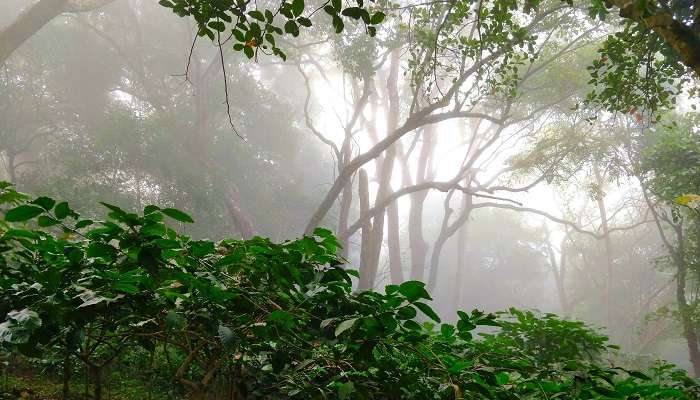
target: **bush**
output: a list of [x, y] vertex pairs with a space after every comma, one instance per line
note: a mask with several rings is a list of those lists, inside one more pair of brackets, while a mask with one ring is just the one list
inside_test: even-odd
[[[154, 359], [167, 360], [167, 366], [156, 369], [193, 398], [206, 398], [216, 391], [225, 391], [239, 399], [457, 399], [468, 398], [512, 399], [539, 398], [697, 398], [698, 388], [693, 380], [667, 366], [650, 375], [602, 365], [597, 355], [606, 351], [607, 339], [580, 323], [513, 310], [505, 318], [479, 311], [459, 312], [456, 325], [443, 324], [427, 302], [432, 300], [421, 282], [411, 281], [387, 286], [384, 293], [372, 291], [352, 293], [352, 277], [358, 273], [343, 268], [344, 261], [335, 254], [339, 244], [329, 230], [317, 229], [314, 235], [278, 244], [259, 237], [246, 241], [228, 239], [217, 242], [187, 238], [165, 223], [167, 218], [181, 224], [194, 222], [188, 215], [175, 209], [147, 206], [140, 215], [103, 202], [108, 212], [105, 222], [83, 219], [66, 204], [43, 196], [30, 201], [5, 183], [0, 190], [4, 221], [0, 227], [0, 343], [6, 351], [34, 359], [61, 360], [69, 377], [75, 359], [88, 369], [95, 398], [101, 398], [104, 372], [116, 364], [154, 368]], [[479, 326], [499, 327], [495, 333], [474, 334]]]

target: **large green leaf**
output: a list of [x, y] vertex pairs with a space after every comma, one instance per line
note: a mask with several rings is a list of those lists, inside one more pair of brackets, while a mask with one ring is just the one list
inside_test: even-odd
[[344, 321], [339, 324], [335, 330], [334, 334], [337, 337], [343, 334], [344, 332], [353, 327], [358, 318], [353, 318]]
[[29, 220], [38, 216], [46, 211], [41, 207], [32, 205], [25, 204], [14, 208], [8, 211], [5, 215], [5, 220], [8, 222], [21, 222]]
[[169, 217], [181, 222], [188, 223], [194, 223], [194, 220], [187, 214], [179, 210], [172, 208], [165, 208], [160, 210], [162, 213]]
[[429, 294], [425, 288], [425, 283], [418, 281], [406, 281], [399, 285], [398, 291], [410, 301], [414, 302], [421, 299], [425, 299], [432, 300]]

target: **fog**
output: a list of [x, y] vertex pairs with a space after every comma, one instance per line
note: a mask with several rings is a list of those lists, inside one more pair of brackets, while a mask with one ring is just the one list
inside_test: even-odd
[[[297, 38], [282, 38], [287, 60], [260, 52], [253, 61], [224, 44], [222, 51], [205, 36], [195, 41], [196, 25], [152, 0], [68, 0], [69, 7], [49, 17], [31, 13], [36, 0], [3, 0], [0, 4], [0, 28], [22, 26], [0, 37], [0, 179], [13, 182], [20, 191], [68, 200], [82, 213], [100, 218], [99, 200], [137, 211], [150, 203], [177, 208], [193, 216], [195, 224], [178, 226], [178, 231], [199, 238], [248, 238], [258, 235], [281, 241], [296, 238], [320, 225], [338, 235], [349, 266], [361, 269], [357, 289], [377, 288], [411, 279], [426, 281], [441, 317], [450, 322], [458, 309], [504, 310], [511, 306], [580, 319], [600, 328], [628, 353], [640, 358], [662, 357], [690, 369], [682, 329], [674, 315], [676, 277], [649, 206], [656, 201], [645, 196], [631, 161], [639, 152], [636, 139], [653, 125], [636, 112], [614, 114], [581, 106], [590, 89], [588, 69], [604, 37], [617, 28], [616, 23], [594, 23], [582, 12], [556, 10], [557, 18], [532, 21], [537, 58], [495, 62], [489, 49], [467, 60], [447, 49], [428, 56], [421, 46], [435, 39], [430, 25], [405, 9], [384, 23], [373, 39], [358, 24], [337, 36], [323, 18]], [[440, 94], [452, 90], [458, 94], [448, 105], [439, 103]], [[431, 62], [431, 73], [416, 67]]]

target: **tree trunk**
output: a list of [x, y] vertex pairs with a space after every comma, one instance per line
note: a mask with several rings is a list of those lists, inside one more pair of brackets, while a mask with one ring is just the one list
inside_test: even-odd
[[17, 184], [16, 161], [16, 155], [13, 150], [7, 149], [7, 159], [6, 168], [8, 175], [9, 180], [13, 185]]
[[[371, 247], [371, 241], [373, 226], [371, 219], [367, 219], [362, 228], [361, 239], [361, 244], [360, 261], [358, 290], [365, 290], [373, 287], [374, 279], [374, 274], [370, 271], [371, 265], [370, 255], [372, 250]], [[360, 216], [365, 215], [369, 209], [369, 190], [368, 177], [365, 170], [361, 169], [359, 172], [358, 195], [360, 204]]]
[[597, 161], [594, 161], [593, 166], [594, 175], [599, 192], [595, 194], [595, 201], [596, 201], [601, 221], [601, 227], [604, 244], [606, 263], [606, 275], [605, 298], [607, 328], [612, 330], [612, 299], [613, 269], [612, 242], [610, 236], [607, 213], [605, 206], [603, 188], [604, 182]]
[[550, 239], [550, 233], [546, 225], [544, 225], [544, 229], [546, 237], [546, 250], [553, 276], [562, 313], [565, 317], [570, 316], [569, 302], [565, 287], [565, 247], [566, 238], [562, 240], [560, 248], [561, 255], [559, 263], [557, 262], [556, 255]]
[[[459, 215], [453, 224], [450, 224], [449, 221], [451, 210], [449, 210], [449, 194], [445, 206], [446, 210], [441, 230], [433, 247], [433, 251], [431, 255], [430, 266], [430, 271], [428, 285], [429, 289], [434, 289], [437, 283], [437, 279], [439, 267], [439, 263], [442, 249], [449, 238], [454, 235], [460, 227], [466, 223], [471, 213], [473, 200], [471, 195], [464, 192], [462, 206]], [[467, 178], [467, 183], [470, 181]]]
[[340, 243], [341, 247], [340, 254], [342, 257], [347, 259], [349, 255], [349, 238], [346, 234], [348, 226], [349, 215], [351, 208], [353, 197], [353, 186], [351, 181], [346, 184], [346, 185], [342, 192], [338, 224], [338, 235], [340, 239]]
[[687, 344], [689, 353], [689, 357], [695, 377], [700, 377], [700, 351], [696, 327], [691, 314], [691, 310], [688, 305], [686, 293], [687, 270], [688, 270], [686, 263], [683, 229], [682, 225], [674, 226], [678, 241], [678, 250], [675, 257], [678, 270], [677, 278], [676, 297], [678, 304], [684, 334]]
[[69, 400], [70, 390], [70, 382], [72, 377], [73, 367], [71, 359], [70, 353], [67, 349], [65, 352], [63, 364], [62, 390], [62, 400]]
[[[392, 284], [398, 284], [404, 281], [401, 255], [399, 225], [399, 220], [398, 203], [395, 201], [388, 206], [387, 215], [387, 235], [390, 276]], [[399, 116], [399, 96], [397, 83], [400, 59], [400, 49], [394, 49], [391, 54], [390, 59], [389, 75], [387, 81], [387, 95], [389, 102], [389, 108], [387, 118], [387, 128], [390, 133], [397, 128]], [[394, 146], [397, 154], [399, 143]]]
[[[423, 219], [424, 203], [428, 193], [427, 191], [423, 191], [414, 193], [410, 195], [411, 205], [409, 212], [409, 242], [411, 258], [411, 279], [423, 281], [425, 272], [425, 264], [428, 250], [428, 246], [423, 234]], [[435, 128], [433, 124], [425, 128], [423, 132], [423, 141], [416, 171], [415, 183], [419, 184], [424, 182], [428, 179], [431, 160], [435, 144], [434, 136], [435, 134]]]
[[[372, 230], [369, 239], [368, 267], [367, 272], [374, 275], [369, 279], [373, 286], [376, 279], [383, 241], [384, 233], [384, 225], [386, 213], [386, 208], [373, 218]], [[396, 146], [392, 146], [387, 151], [383, 161], [377, 163], [380, 167], [378, 169], [379, 176], [378, 182], [379, 186], [374, 204], [378, 204], [384, 200], [391, 192], [391, 179], [393, 172], [396, 153]]]
[[93, 400], [101, 400], [103, 391], [103, 367], [92, 365], [89, 367], [93, 385]]
[[[373, 217], [369, 235], [365, 236], [363, 230], [363, 249], [366, 248], [366, 256], [363, 256], [364, 268], [359, 272], [370, 275], [360, 280], [371, 286], [365, 287], [360, 286], [360, 289], [370, 289], [374, 288], [376, 280], [384, 235], [384, 227], [386, 212], [386, 207]], [[376, 166], [376, 176], [378, 187], [374, 202], [375, 205], [379, 204], [391, 191], [391, 178], [393, 171], [394, 161], [396, 154], [396, 145], [388, 148], [383, 158], [379, 157], [375, 160]], [[376, 128], [377, 102], [377, 96], [373, 96], [372, 103], [373, 118], [369, 122], [367, 126], [368, 133], [375, 143], [379, 140]], [[369, 201], [363, 213], [365, 216], [369, 210]], [[367, 240], [367, 246], [364, 247], [364, 240]]]
[[248, 215], [241, 209], [240, 205], [241, 201], [240, 197], [240, 193], [236, 185], [229, 183], [226, 188], [225, 205], [233, 223], [243, 239], [247, 240], [253, 237], [255, 233], [252, 221]]
[[399, 222], [398, 204], [394, 201], [388, 208], [387, 216], [388, 242], [389, 264], [391, 283], [394, 284], [399, 284], [404, 281], [402, 264], [400, 243]]
[[457, 256], [455, 280], [453, 290], [453, 295], [454, 297], [452, 302], [453, 306], [452, 315], [462, 308], [463, 300], [463, 290], [465, 283], [467, 264], [466, 258], [467, 238], [467, 228], [468, 224], [464, 223], [460, 227], [457, 233], [457, 239], [456, 248]]

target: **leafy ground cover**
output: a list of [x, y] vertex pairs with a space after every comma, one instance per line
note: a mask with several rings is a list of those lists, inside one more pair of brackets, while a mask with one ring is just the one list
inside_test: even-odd
[[[696, 399], [700, 393], [698, 383], [668, 364], [660, 363], [643, 372], [612, 365], [607, 358], [614, 349], [603, 336], [582, 323], [515, 309], [499, 314], [460, 311], [455, 324], [443, 323], [428, 303], [432, 299], [421, 282], [409, 281], [377, 291], [352, 292], [352, 279], [358, 273], [343, 267], [344, 261], [337, 256], [338, 242], [330, 231], [323, 229], [297, 240], [277, 244], [259, 236], [250, 240], [197, 240], [177, 232], [178, 224], [193, 223], [192, 218], [177, 209], [148, 206], [137, 214], [103, 202], [107, 215], [103, 222], [83, 218], [66, 203], [46, 197], [31, 198], [15, 191], [9, 184], [2, 184], [0, 194], [4, 218], [0, 225], [0, 340], [10, 376], [24, 366], [58, 378], [61, 396], [85, 392], [92, 398], [129, 398], [130, 389], [157, 388], [157, 397], [260, 399], [608, 399]], [[46, 379], [34, 392], [53, 397], [58, 390]], [[34, 385], [37, 378], [24, 378], [20, 384]]]

